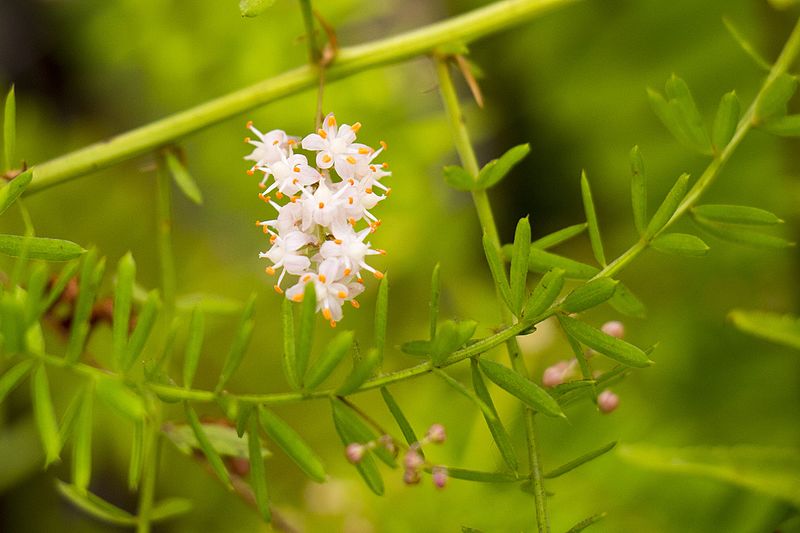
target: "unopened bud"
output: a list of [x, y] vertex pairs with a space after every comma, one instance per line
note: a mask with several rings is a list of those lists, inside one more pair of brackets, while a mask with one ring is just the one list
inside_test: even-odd
[[625, 332], [625, 328], [623, 323], [619, 321], [610, 321], [605, 323], [601, 327], [601, 331], [606, 334], [613, 337], [620, 339], [624, 338]]
[[607, 414], [612, 412], [618, 407], [619, 403], [619, 397], [614, 393], [610, 390], [606, 389], [598, 395], [597, 401], [598, 407], [602, 413]]
[[404, 465], [407, 470], [416, 470], [424, 464], [424, 459], [416, 450], [412, 448], [405, 454], [404, 459]]
[[387, 434], [383, 434], [379, 439], [379, 443], [384, 446], [385, 449], [394, 456], [396, 457], [398, 451], [393, 438]]
[[568, 374], [571, 369], [571, 363], [568, 361], [560, 361], [544, 370], [542, 378], [542, 382], [545, 387], [550, 388], [554, 387], [563, 383], [568, 375]]
[[440, 489], [444, 488], [446, 484], [448, 479], [448, 475], [446, 467], [442, 466], [436, 466], [432, 468], [432, 479], [435, 486]]
[[427, 437], [430, 442], [438, 444], [443, 443], [446, 439], [446, 434], [445, 429], [443, 425], [438, 423], [432, 425], [428, 430]]
[[346, 456], [349, 461], [354, 464], [359, 463], [362, 459], [365, 453], [366, 449], [364, 445], [357, 443], [350, 443], [346, 448]]
[[415, 469], [406, 469], [404, 473], [403, 480], [407, 485], [414, 485], [420, 483], [420, 477], [419, 472]]

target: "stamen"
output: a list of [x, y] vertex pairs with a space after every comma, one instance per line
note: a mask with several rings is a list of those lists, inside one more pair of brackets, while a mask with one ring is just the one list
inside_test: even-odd
[[332, 315], [330, 309], [326, 307], [322, 311], [322, 313], [326, 320], [328, 320], [332, 321]]
[[274, 275], [275, 273], [275, 269], [271, 266], [267, 267], [266, 266], [265, 272], [269, 275]]
[[352, 156], [348, 156], [346, 159], [347, 162], [351, 164], [355, 164], [356, 163], [356, 159]]
[[306, 283], [311, 279], [311, 275], [308, 275], [307, 273], [307, 275], [303, 277], [303, 282], [307, 282]]
[[[277, 235], [271, 234], [270, 239], [270, 244], [274, 244], [274, 243], [277, 239]], [[266, 230], [266, 225], [265, 228]]]
[[373, 191], [371, 187], [369, 187], [365, 189], [365, 192], [368, 194], [372, 194]]
[[254, 175], [254, 173], [255, 173], [253, 168], [249, 168], [251, 169], [246, 170], [246, 174], [250, 176]]
[[302, 302], [304, 297], [304, 295], [303, 293], [299, 293], [295, 295], [294, 295], [292, 299], [293, 301], [298, 302]]
[[351, 300], [350, 302], [353, 307], [357, 309], [360, 308], [360, 303], [355, 300]]
[[331, 127], [336, 126], [336, 122], [335, 117], [332, 113], [328, 118], [327, 123], [328, 126]]
[[322, 128], [318, 129], [318, 133], [321, 138], [325, 139], [327, 138], [327, 134]]
[[249, 137], [245, 137], [244, 139], [244, 143], [249, 143], [251, 142], [251, 138]]
[[330, 320], [330, 326], [331, 328], [335, 328], [337, 324], [336, 321], [332, 320]]
[[318, 277], [320, 281], [320, 282], [325, 283], [326, 281], [326, 276], [324, 274], [320, 274]]
[[296, 178], [295, 177], [292, 181], [292, 184], [295, 185], [300, 181]]
[[348, 219], [348, 223], [352, 226], [354, 227], [356, 223], [356, 222], [355, 218], [351, 217]]
[[388, 150], [388, 146], [386, 142], [382, 140], [378, 142], [382, 147], [384, 150]]
[[294, 139], [289, 139], [286, 144], [290, 146], [292, 146], [296, 144], [298, 142]]
[[356, 133], [361, 129], [362, 125], [360, 122], [355, 122], [351, 127], [352, 131]]
[[253, 122], [252, 120], [248, 120], [246, 124], [246, 128], [249, 129], [253, 127]]
[[335, 244], [341, 245], [343, 241], [340, 239], [334, 239]]
[[275, 146], [278, 146], [279, 144], [279, 140], [274, 140], [272, 144]]
[[278, 199], [282, 199], [284, 195], [279, 191], [276, 192], [276, 196]]
[[358, 153], [363, 155], [371, 153], [369, 152], [371, 151], [367, 148], [363, 148], [363, 147], [358, 149]]
[[383, 273], [379, 271], [376, 271], [372, 274], [376, 277], [375, 278], [379, 279], [379, 280], [384, 278], [384, 274]]
[[354, 201], [355, 200], [351, 197], [348, 198], [348, 203], [349, 205], [353, 205]]
[[351, 273], [351, 269], [350, 268], [346, 268], [343, 273], [345, 275], [343, 276], [347, 276]]
[[291, 196], [290, 199], [291, 203], [297, 203], [295, 202], [299, 199], [298, 198], [297, 196]]
[[347, 294], [347, 293], [343, 291], [339, 291], [337, 295], [339, 298], [344, 299], [346, 298]]
[[296, 165], [293, 169], [294, 172], [299, 173], [300, 171], [300, 167]]
[[330, 156], [326, 154], [327, 155], [323, 156], [322, 160], [324, 163], [328, 163], [332, 160]]
[[318, 207], [319, 209], [323, 209], [325, 206], [324, 202], [319, 202]]
[[383, 162], [381, 165], [381, 166], [383, 169], [387, 169], [389, 168], [389, 164], [387, 162]]
[[279, 294], [283, 294], [284, 291], [276, 284], [273, 288]]

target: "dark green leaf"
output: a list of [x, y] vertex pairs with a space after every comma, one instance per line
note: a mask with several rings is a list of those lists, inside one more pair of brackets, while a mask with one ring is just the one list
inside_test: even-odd
[[375, 329], [375, 346], [378, 352], [379, 361], [382, 361], [385, 347], [388, 318], [388, 309], [389, 287], [388, 275], [384, 275], [379, 284], [378, 293], [376, 302], [374, 327]]
[[203, 341], [205, 329], [205, 320], [204, 315], [199, 309], [195, 309], [191, 316], [185, 350], [183, 370], [183, 384], [185, 388], [191, 388], [192, 384], [199, 362]]
[[320, 357], [311, 367], [304, 385], [306, 391], [312, 391], [322, 383], [332, 373], [342, 360], [348, 353], [353, 343], [354, 337], [354, 332], [350, 331], [346, 331], [339, 334], [331, 340]]
[[243, 358], [251, 339], [255, 324], [253, 317], [255, 308], [256, 294], [252, 293], [246, 304], [230, 349], [227, 356], [215, 390], [218, 395], [238, 368]]
[[646, 309], [644, 304], [628, 287], [621, 283], [619, 283], [609, 303], [616, 311], [627, 316], [638, 318], [646, 318]]
[[12, 180], [7, 183], [4, 187], [0, 188], [0, 214], [6, 211], [24, 191], [31, 181], [33, 176], [33, 169], [28, 169], [28, 170], [18, 175]]
[[686, 194], [689, 178], [689, 174], [683, 174], [678, 179], [669, 192], [651, 219], [646, 229], [645, 236], [649, 238], [653, 236], [663, 228], [674, 214]]
[[544, 273], [553, 269], [558, 268], [564, 270], [564, 278], [579, 279], [587, 279], [591, 278], [599, 272], [597, 268], [574, 260], [532, 247], [530, 253], [529, 269], [534, 272]]
[[476, 189], [477, 187], [475, 180], [466, 170], [459, 166], [446, 166], [444, 169], [444, 178], [446, 183], [455, 189], [462, 191], [471, 191]]
[[[338, 400], [331, 398], [331, 405], [334, 424], [343, 444], [346, 446], [352, 443], [365, 443], [375, 438], [370, 430], [353, 414], [351, 410]], [[385, 492], [382, 477], [372, 456], [374, 450], [363, 456], [362, 460], [354, 465], [368, 486], [375, 494], [381, 495]]]
[[555, 478], [567, 473], [599, 457], [612, 450], [618, 442], [614, 441], [603, 446], [595, 450], [593, 450], [544, 474], [544, 478]]
[[515, 472], [518, 470], [518, 461], [510, 438], [499, 417], [488, 389], [481, 375], [477, 360], [471, 359], [471, 368], [473, 388], [477, 397], [483, 402], [491, 412], [491, 416], [483, 412], [484, 419], [495, 443], [503, 458], [507, 465]]
[[747, 55], [761, 68], [766, 71], [771, 71], [771, 64], [762, 56], [735, 26], [729, 18], [723, 16], [723, 22], [730, 35]]
[[121, 367], [125, 356], [128, 340], [128, 334], [130, 327], [130, 317], [133, 295], [133, 288], [136, 275], [136, 264], [130, 252], [129, 252], [118, 262], [116, 286], [114, 296], [112, 331], [113, 356], [117, 367]]
[[[360, 414], [342, 400], [337, 399], [333, 402], [335, 405], [333, 408], [336, 418], [347, 428], [347, 432], [353, 437], [348, 443], [352, 442], [365, 443], [376, 440], [377, 436], [376, 432], [365, 424], [364, 420]], [[394, 455], [383, 446], [378, 446], [370, 450], [370, 453], [374, 454], [384, 463], [388, 466], [394, 468], [397, 466]]]
[[762, 91], [761, 96], [756, 102], [755, 121], [762, 122], [777, 116], [781, 116], [786, 114], [787, 104], [797, 90], [798, 81], [795, 77], [784, 72], [772, 80], [766, 88]]
[[563, 310], [570, 313], [577, 313], [596, 306], [610, 299], [613, 295], [619, 282], [609, 278], [603, 277], [588, 282], [580, 286], [567, 295], [560, 307]]
[[773, 118], [760, 125], [760, 127], [771, 134], [786, 137], [795, 137], [800, 136], [800, 114], [792, 114]]
[[430, 355], [431, 351], [432, 341], [428, 340], [412, 340], [402, 344], [400, 348], [402, 352], [413, 356], [426, 357]]
[[488, 235], [485, 232], [482, 240], [486, 258], [495, 284], [500, 295], [508, 308], [513, 310], [510, 289], [505, 270], [497, 249]]
[[536, 317], [549, 309], [560, 293], [564, 284], [564, 270], [557, 268], [546, 272], [534, 289], [526, 304], [523, 315], [528, 318]]
[[677, 114], [679, 122], [687, 134], [693, 145], [702, 153], [710, 154], [711, 148], [711, 142], [708, 133], [688, 87], [684, 81], [673, 74], [667, 81], [665, 85], [665, 91], [667, 96], [670, 100], [670, 105], [677, 110]]
[[42, 303], [48, 279], [48, 273], [46, 265], [38, 262], [32, 268], [28, 279], [25, 316], [25, 325], [29, 326], [38, 320], [42, 311]]
[[227, 469], [219, 454], [212, 444], [205, 432], [201, 423], [197, 415], [186, 401], [184, 404], [187, 420], [193, 431], [199, 447], [207, 459], [209, 464], [220, 480], [229, 490], [233, 490]]
[[587, 176], [584, 170], [581, 175], [581, 192], [583, 201], [584, 209], [586, 215], [589, 235], [591, 245], [595, 258], [601, 266], [605, 267], [606, 263], [596, 212]]
[[260, 406], [259, 411], [260, 423], [267, 434], [298, 466], [307, 475], [316, 482], [324, 482], [326, 477], [324, 466], [317, 455], [296, 431], [266, 408]]
[[797, 316], [786, 314], [786, 315], [770, 312], [738, 309], [731, 312], [728, 316], [735, 326], [740, 330], [760, 338], [800, 350], [800, 320]]
[[172, 177], [179, 188], [188, 199], [198, 205], [203, 205], [203, 199], [201, 191], [183, 163], [179, 160], [173, 152], [167, 151], [165, 155], [166, 163], [168, 169]]
[[77, 361], [82, 353], [89, 329], [89, 320], [97, 287], [103, 272], [105, 263], [103, 258], [98, 262], [96, 249], [91, 249], [84, 258], [81, 269], [78, 295], [74, 310], [69, 341], [66, 351], [66, 359], [71, 362]]
[[34, 366], [34, 360], [26, 359], [17, 364], [5, 372], [0, 379], [0, 404], [4, 401], [8, 394], [13, 391], [28, 374]]
[[401, 431], [408, 445], [415, 443], [419, 440], [418, 439], [411, 425], [392, 395], [386, 387], [381, 387], [380, 391], [384, 402], [388, 408]]
[[636, 367], [645, 367], [653, 363], [642, 350], [633, 345], [604, 333], [578, 320], [565, 316], [559, 316], [559, 320], [566, 333], [585, 345], [608, 357], [626, 365]]
[[709, 247], [704, 241], [695, 235], [680, 233], [665, 233], [656, 237], [651, 243], [652, 247], [657, 250], [662, 252], [693, 257], [703, 256], [707, 254]]
[[168, 498], [154, 504], [149, 515], [150, 522], [156, 522], [171, 519], [191, 511], [193, 505], [191, 501], [183, 498]]
[[269, 503], [269, 496], [264, 463], [264, 459], [262, 455], [259, 434], [259, 422], [255, 417], [251, 417], [249, 425], [248, 436], [248, 445], [250, 468], [250, 479], [257, 506], [260, 513], [265, 522], [269, 523], [271, 520], [271, 513]]
[[30, 259], [36, 259], [50, 261], [67, 261], [79, 257], [87, 251], [75, 243], [65, 240], [37, 237], [29, 237], [13, 235], [0, 234], [0, 253], [14, 257], [20, 257], [23, 250], [23, 244], [25, 243], [27, 247], [27, 257]]
[[514, 147], [505, 152], [501, 157], [486, 164], [480, 171], [477, 179], [479, 188], [484, 189], [490, 188], [500, 182], [516, 164], [518, 164], [530, 151], [530, 144], [523, 144]]
[[510, 369], [497, 363], [481, 359], [479, 363], [483, 374], [496, 384], [534, 409], [546, 415], [556, 417], [566, 417], [557, 402], [543, 389], [531, 381]]
[[255, 17], [260, 15], [274, 4], [275, 0], [239, 0], [239, 6], [240, 12], [242, 17]]
[[647, 178], [643, 158], [640, 150], [638, 146], [634, 146], [630, 153], [630, 167], [632, 176], [631, 181], [631, 197], [635, 226], [640, 234], [644, 234], [647, 224]]
[[141, 353], [148, 339], [155, 323], [160, 303], [159, 295], [157, 290], [154, 290], [149, 293], [146, 301], [139, 313], [137, 318], [136, 325], [130, 337], [125, 362], [123, 367], [126, 371], [130, 369]]
[[93, 403], [93, 395], [91, 389], [83, 393], [76, 419], [75, 428], [75, 435], [72, 452], [72, 480], [76, 489], [82, 492], [88, 488], [91, 476], [92, 460], [91, 452], [92, 436], [92, 427], [93, 417], [92, 413]]
[[101, 399], [120, 414], [135, 422], [143, 419], [145, 415], [145, 410], [142, 398], [136, 394], [122, 382], [117, 379], [102, 377], [96, 380], [95, 390], [99, 398]]
[[283, 299], [282, 306], [283, 346], [284, 348], [282, 363], [284, 374], [291, 388], [295, 389], [299, 389], [300, 385], [300, 381], [298, 378], [296, 359], [293, 309], [291, 301], [285, 298]]
[[526, 292], [526, 284], [530, 254], [531, 236], [531, 229], [528, 217], [519, 220], [516, 228], [511, 261], [510, 276], [510, 291], [512, 306], [512, 310], [516, 316], [520, 316], [522, 310]]
[[574, 237], [579, 235], [585, 231], [588, 225], [585, 222], [580, 224], [576, 224], [551, 233], [532, 242], [530, 246], [544, 250], [556, 246]]
[[438, 369], [434, 369], [434, 374], [438, 376], [454, 390], [475, 404], [480, 409], [484, 416], [496, 421], [496, 413], [486, 404], [471, 390], [442, 370], [437, 368]]
[[740, 116], [740, 103], [734, 90], [722, 96], [715, 119], [712, 132], [712, 139], [715, 150], [719, 153], [726, 147], [732, 138], [736, 130]]
[[137, 522], [136, 517], [93, 494], [87, 491], [82, 491], [72, 485], [56, 480], [56, 487], [58, 491], [63, 497], [82, 511], [100, 521], [116, 525], [127, 526], [134, 526]]
[[436, 335], [437, 324], [439, 312], [441, 284], [440, 275], [440, 264], [436, 263], [433, 270], [431, 280], [431, 292], [429, 305], [430, 319], [430, 339], [434, 339]]
[[58, 460], [61, 444], [58, 425], [55, 417], [47, 374], [44, 365], [40, 364], [33, 372], [31, 383], [34, 416], [45, 454], [45, 464], [49, 465]]
[[4, 153], [6, 169], [10, 170], [16, 166], [16, 112], [15, 87], [12, 85], [5, 99], [3, 133], [4, 131]]
[[26, 326], [24, 320], [25, 311], [21, 296], [21, 289], [19, 291], [17, 295], [7, 292], [0, 293], [0, 332], [2, 332], [2, 346], [4, 351], [10, 353], [18, 353], [26, 351]]
[[52, 286], [42, 307], [41, 312], [43, 312], [51, 308], [61, 295], [69, 281], [76, 275], [80, 267], [80, 262], [76, 261], [73, 261], [64, 266]]
[[722, 240], [734, 243], [757, 248], [780, 249], [793, 246], [795, 244], [780, 237], [762, 233], [736, 225], [722, 224], [712, 222], [700, 217], [695, 217], [694, 220], [701, 228], [711, 235]]
[[607, 514], [606, 512], [602, 512], [591, 516], [581, 521], [567, 531], [566, 533], [578, 533], [582, 531], [594, 524], [606, 518]]
[[138, 489], [142, 474], [145, 442], [145, 428], [143, 420], [133, 423], [133, 433], [131, 445], [131, 450], [128, 473], [128, 486], [131, 491], [136, 491]]
[[300, 308], [300, 314], [296, 337], [295, 352], [295, 369], [299, 385], [302, 386], [307, 368], [313, 342], [317, 300], [316, 295], [315, 283], [306, 283], [304, 290], [303, 298]]
[[459, 321], [447, 320], [438, 327], [436, 338], [430, 343], [430, 354], [432, 362], [436, 365], [445, 360], [447, 356], [461, 347], [471, 338], [478, 324], [474, 321]]
[[520, 481], [520, 478], [512, 473], [496, 472], [485, 472], [452, 467], [447, 467], [447, 471], [448, 477], [458, 479], [483, 483], [504, 483]]
[[364, 357], [359, 360], [355, 361], [351, 372], [337, 390], [336, 395], [345, 396], [355, 391], [366, 381], [370, 378], [381, 363], [380, 355], [376, 348], [371, 348]]
[[692, 214], [697, 217], [701, 217], [713, 222], [748, 225], [775, 225], [783, 222], [779, 217], [768, 211], [754, 207], [731, 205], [700, 205], [692, 208]]
[[236, 415], [236, 433], [239, 438], [243, 436], [248, 426], [250, 418], [256, 407], [256, 405], [249, 403], [238, 404], [238, 409]]
[[[248, 459], [250, 442], [246, 434], [240, 437], [235, 429], [225, 425], [214, 423], [201, 423], [203, 432], [219, 456], [241, 459]], [[191, 425], [187, 424], [179, 424], [167, 423], [162, 428], [163, 432], [180, 452], [193, 457], [196, 451], [202, 451], [200, 444]], [[272, 454], [261, 445], [261, 457], [268, 457]]]

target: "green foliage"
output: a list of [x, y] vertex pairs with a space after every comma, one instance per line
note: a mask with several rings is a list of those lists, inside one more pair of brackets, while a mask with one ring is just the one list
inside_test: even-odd
[[468, 192], [476, 189], [476, 183], [474, 178], [463, 168], [459, 166], [452, 165], [450, 166], [445, 166], [443, 170], [444, 172], [444, 179], [446, 183], [455, 189]]
[[634, 220], [637, 229], [640, 234], [644, 233], [647, 226], [647, 214], [648, 210], [647, 201], [647, 177], [645, 169], [644, 162], [641, 152], [638, 146], [634, 146], [630, 152], [631, 186], [631, 195]]
[[375, 348], [369, 349], [364, 357], [354, 361], [353, 367], [350, 373], [336, 391], [338, 395], [344, 396], [350, 394], [355, 391], [374, 374], [381, 364], [381, 353]]
[[662, 252], [693, 257], [703, 256], [706, 255], [709, 249], [708, 245], [698, 237], [690, 234], [678, 233], [663, 233], [655, 238], [651, 243], [652, 247], [657, 250]]
[[587, 177], [585, 171], [581, 173], [581, 193], [583, 201], [584, 209], [586, 216], [589, 235], [591, 246], [596, 260], [602, 266], [606, 266], [605, 254], [603, 248], [594, 202]]
[[183, 373], [183, 384], [186, 389], [191, 388], [197, 369], [202, 348], [205, 329], [205, 321], [204, 314], [199, 309], [195, 309], [190, 320], [184, 358]]
[[434, 365], [441, 364], [446, 358], [450, 354], [465, 344], [473, 335], [477, 326], [476, 321], [460, 321], [448, 320], [439, 325], [436, 336], [430, 343], [429, 350], [429, 354]]
[[33, 177], [33, 169], [29, 169], [15, 177], [1, 188], [0, 189], [0, 215], [4, 213], [21, 195], [30, 183]]
[[269, 523], [271, 519], [267, 481], [259, 434], [259, 421], [254, 417], [250, 417], [250, 424], [247, 435], [248, 443], [248, 455], [250, 466], [250, 479], [258, 509], [265, 522]]
[[[363, 424], [353, 412], [338, 399], [331, 399], [332, 414], [336, 430], [345, 446], [352, 443], [365, 443], [374, 439], [374, 435], [370, 429]], [[377, 450], [370, 450], [361, 460], [354, 465], [357, 470], [367, 485], [373, 493], [381, 496], [384, 492], [384, 485], [382, 477], [372, 456]]]
[[418, 439], [410, 423], [397, 402], [386, 387], [381, 387], [380, 391], [383, 400], [402, 433], [406, 441], [406, 443], [410, 445], [418, 441]]
[[723, 16], [723, 22], [730, 35], [745, 53], [747, 55], [754, 61], [754, 63], [766, 71], [770, 71], [771, 67], [770, 63], [760, 54], [750, 42], [734, 24], [729, 18]]
[[235, 373], [242, 361], [253, 334], [255, 327], [255, 320], [253, 317], [255, 309], [256, 295], [252, 293], [244, 308], [234, 338], [233, 342], [226, 358], [215, 389], [215, 393], [218, 394], [223, 390], [228, 381]]
[[56, 488], [63, 497], [82, 511], [96, 519], [106, 523], [121, 526], [131, 526], [137, 523], [136, 517], [124, 510], [106, 501], [90, 492], [81, 490], [74, 486], [60, 481], [56, 481]]
[[479, 363], [480, 369], [490, 380], [532, 408], [548, 416], [565, 418], [564, 414], [556, 401], [545, 390], [516, 372], [500, 364], [481, 359]]
[[559, 477], [611, 451], [616, 445], [618, 442], [614, 441], [580, 456], [575, 459], [564, 464], [544, 474], [544, 478], [554, 478]]
[[166, 166], [177, 186], [186, 197], [197, 205], [203, 205], [203, 198], [200, 190], [195, 181], [189, 173], [186, 167], [172, 151], [166, 151], [165, 156]]
[[543, 313], [553, 304], [563, 288], [565, 271], [559, 268], [555, 268], [545, 273], [542, 277], [526, 303], [525, 308], [523, 313], [525, 317], [531, 318], [536, 317]]
[[293, 364], [299, 386], [302, 387], [310, 356], [313, 342], [317, 300], [316, 295], [315, 282], [305, 284], [303, 296], [303, 300], [300, 306], [300, 316], [296, 336], [294, 354], [295, 359]]
[[262, 14], [274, 4], [276, 0], [239, 0], [239, 9], [242, 17], [256, 17]]
[[339, 334], [330, 341], [320, 357], [311, 367], [304, 384], [305, 390], [311, 391], [320, 385], [336, 368], [348, 353], [353, 345], [354, 335], [353, 331], [347, 331]]
[[771, 212], [761, 209], [747, 206], [727, 205], [714, 205], [708, 204], [696, 206], [691, 209], [693, 216], [713, 222], [732, 224], [751, 225], [772, 225], [784, 222]]
[[531, 236], [531, 230], [528, 217], [519, 220], [516, 228], [511, 260], [510, 277], [510, 288], [511, 310], [515, 315], [520, 316], [521, 314], [526, 294], [526, 283], [528, 271], [528, 266], [530, 254]]
[[[514, 308], [510, 288], [507, 276], [496, 247], [491, 238], [485, 232], [482, 240], [485, 255], [496, 287], [506, 306], [513, 311]], [[531, 249], [531, 254], [534, 252]]]
[[564, 277], [572, 279], [588, 279], [594, 277], [599, 271], [597, 268], [565, 257], [532, 247], [530, 252], [529, 269], [534, 272], [544, 273], [554, 269], [561, 269], [564, 273]]
[[614, 309], [624, 315], [636, 318], [646, 318], [646, 308], [643, 302], [626, 286], [622, 283], [618, 283], [614, 294], [609, 303]]
[[667, 81], [665, 85], [666, 97], [648, 88], [649, 99], [655, 113], [665, 126], [676, 139], [687, 147], [700, 153], [710, 155], [712, 154], [711, 140], [689, 89], [685, 82], [673, 74]]
[[729, 318], [738, 329], [760, 338], [800, 350], [800, 318], [793, 315], [782, 315], [777, 313], [736, 309], [730, 312]]
[[375, 346], [378, 353], [378, 359], [382, 362], [385, 348], [387, 327], [388, 323], [388, 305], [389, 285], [388, 276], [384, 275], [380, 282], [377, 295], [374, 324], [375, 322]]
[[229, 490], [234, 490], [227, 469], [223, 462], [217, 449], [209, 438], [204, 427], [193, 409], [188, 403], [184, 403], [185, 412], [188, 423], [192, 430], [197, 443], [197, 446], [205, 456], [210, 466], [218, 478]]
[[686, 194], [689, 178], [689, 174], [682, 174], [670, 190], [646, 227], [645, 234], [645, 238], [651, 238], [661, 231], [674, 214]]
[[24, 251], [28, 258], [55, 262], [71, 260], [81, 256], [87, 251], [75, 243], [70, 241], [50, 238], [10, 235], [1, 234], [0, 239], [0, 253], [14, 257], [21, 257]]
[[59, 431], [51, 398], [50, 387], [46, 370], [41, 363], [33, 372], [31, 383], [33, 411], [45, 454], [45, 464], [49, 465], [59, 460], [61, 445]]
[[14, 168], [16, 164], [16, 110], [15, 87], [12, 85], [5, 99], [4, 112], [3, 132], [5, 168], [10, 169]]
[[740, 116], [740, 104], [735, 91], [731, 91], [723, 96], [720, 102], [713, 126], [712, 131], [712, 140], [715, 151], [720, 152], [725, 148], [733, 137], [739, 122]]
[[491, 161], [484, 166], [480, 171], [477, 178], [477, 188], [482, 189], [487, 189], [492, 187], [501, 181], [510, 171], [515, 166], [530, 152], [530, 144], [521, 144], [510, 149], [499, 158]]
[[653, 363], [641, 349], [633, 345], [604, 333], [578, 320], [559, 314], [559, 320], [565, 333], [585, 345], [608, 357], [628, 366], [637, 367], [646, 367]]
[[323, 482], [326, 477], [325, 469], [317, 455], [299, 434], [286, 423], [269, 410], [263, 407], [258, 409], [258, 416], [261, 426], [270, 438], [292, 459], [303, 472], [316, 482]]
[[756, 122], [763, 122], [773, 118], [785, 115], [787, 111], [787, 104], [797, 90], [798, 80], [793, 76], [786, 73], [781, 74], [772, 79], [756, 102], [755, 115]]
[[472, 380], [473, 388], [477, 397], [486, 407], [489, 412], [482, 410], [482, 414], [493, 439], [505, 462], [515, 473], [519, 467], [518, 461], [513, 446], [511, 439], [500, 419], [489, 391], [484, 381], [477, 361], [472, 358], [471, 363]]
[[544, 250], [556, 246], [565, 242], [570, 239], [579, 235], [587, 229], [588, 225], [587, 222], [570, 226], [567, 227], [544, 236], [532, 242], [531, 246]]
[[570, 313], [577, 313], [597, 306], [609, 300], [614, 295], [617, 286], [619, 282], [608, 278], [598, 278], [580, 286], [567, 295], [560, 306], [561, 310]]

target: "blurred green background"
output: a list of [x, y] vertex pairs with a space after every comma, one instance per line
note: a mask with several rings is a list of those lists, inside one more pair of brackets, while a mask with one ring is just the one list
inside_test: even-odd
[[[533, 152], [491, 195], [505, 242], [511, 239], [517, 218], [530, 214], [535, 237], [583, 220], [578, 177], [585, 168], [592, 182], [608, 255], [621, 253], [635, 238], [629, 199], [628, 150], [638, 143], [646, 160], [654, 205], [682, 171], [698, 176], [708, 162], [677, 145], [650, 111], [644, 87], [660, 87], [673, 71], [686, 80], [709, 121], [722, 94], [733, 89], [748, 104], [763, 76], [725, 31], [721, 18], [728, 15], [769, 58], [775, 56], [797, 17], [797, 10], [777, 11], [764, 0], [587, 0], [471, 45], [472, 60], [481, 67], [486, 109], [478, 109], [463, 91], [469, 125], [483, 163], [516, 144], [530, 142]], [[236, 1], [142, 0], [3, 0], [0, 4], [0, 87], [17, 84], [19, 155], [34, 164], [282, 72], [306, 61], [302, 23], [296, 1], [280, 0], [262, 18], [241, 19]], [[614, 387], [622, 402], [614, 414], [602, 417], [587, 403], [569, 409], [570, 423], [542, 420], [542, 461], [550, 468], [612, 440], [676, 446], [742, 444], [800, 446], [800, 359], [794, 352], [743, 336], [724, 320], [732, 307], [798, 311], [798, 251], [756, 251], [708, 238], [711, 252], [701, 260], [647, 253], [620, 277], [649, 305], [647, 320], [625, 320], [630, 341], [645, 347], [659, 341], [655, 365]], [[489, 273], [483, 262], [479, 229], [469, 196], [446, 188], [440, 168], [456, 161], [430, 61], [423, 58], [329, 84], [324, 103], [343, 122], [361, 121], [363, 142], [388, 141], [393, 195], [376, 210], [384, 223], [371, 241], [389, 253], [373, 263], [391, 274], [389, 344], [426, 336], [430, 269], [442, 263], [444, 316], [479, 319], [483, 336], [498, 320]], [[240, 299], [258, 292], [257, 331], [244, 363], [228, 389], [243, 392], [287, 390], [280, 369], [279, 301], [257, 255], [268, 243], [252, 222], [268, 213], [245, 169], [244, 122], [251, 118], [261, 130], [279, 128], [301, 136], [313, 127], [315, 96], [310, 90], [192, 135], [181, 143], [207, 201], [199, 208], [175, 192], [175, 244], [180, 292], [213, 292]], [[445, 491], [402, 485], [402, 472], [384, 471], [388, 492], [382, 499], [371, 494], [345, 459], [325, 401], [278, 409], [323, 456], [333, 481], [324, 485], [311, 484], [279, 450], [267, 463], [272, 502], [291, 524], [305, 531], [459, 531], [462, 524], [486, 531], [529, 531], [535, 528], [532, 498], [515, 488], [452, 481]], [[593, 531], [770, 532], [788, 511], [779, 501], [708, 480], [642, 471], [612, 454], [548, 484], [554, 532], [564, 530], [586, 516], [606, 510], [610, 516]], [[137, 260], [140, 282], [148, 288], [158, 285], [152, 158], [142, 157], [35, 195], [27, 201], [38, 234], [97, 245], [112, 266], [129, 249]], [[32, 425], [27, 387], [21, 387], [0, 409], [0, 531], [110, 531], [59, 499], [52, 480], [70, 475], [66, 462], [42, 473], [40, 446]], [[796, 241], [800, 219], [800, 160], [797, 141], [781, 141], [754, 131], [739, 150], [705, 200], [763, 207], [786, 219], [785, 233]], [[449, 442], [427, 451], [434, 462], [479, 469], [499, 468], [501, 461], [477, 410], [431, 375], [392, 388], [419, 433], [436, 421], [446, 424]], [[197, 464], [165, 444], [157, 495], [192, 497], [194, 512], [156, 528], [165, 532], [268, 530], [253, 512]], [[346, 46], [409, 30], [488, 3], [468, 0], [339, 0], [315, 3]], [[136, 509], [125, 482], [132, 429], [98, 405], [92, 490], [126, 509]], [[210, 318], [197, 386], [213, 389], [237, 318]], [[528, 365], [537, 373], [570, 353], [557, 328], [545, 326], [523, 342]], [[348, 310], [341, 325], [369, 343], [376, 283], [369, 283], [361, 311]], [[522, 452], [523, 430], [514, 399], [497, 391], [498, 406]], [[59, 415], [76, 388], [74, 376], [51, 374]], [[394, 427], [377, 393], [357, 396], [355, 402], [389, 427]], [[583, 236], [558, 251], [591, 263], [589, 243]], [[407, 367], [417, 361], [391, 348], [383, 370]], [[23, 232], [17, 209], [0, 218], [1, 232]], [[89, 342], [91, 351], [108, 350], [110, 333], [101, 327]], [[589, 315], [596, 325], [619, 316], [605, 305]], [[59, 353], [64, 340], [50, 332], [50, 351]], [[333, 334], [320, 323], [317, 346]], [[467, 379], [467, 367], [456, 367], [451, 374]], [[181, 420], [180, 409], [167, 414]]]

